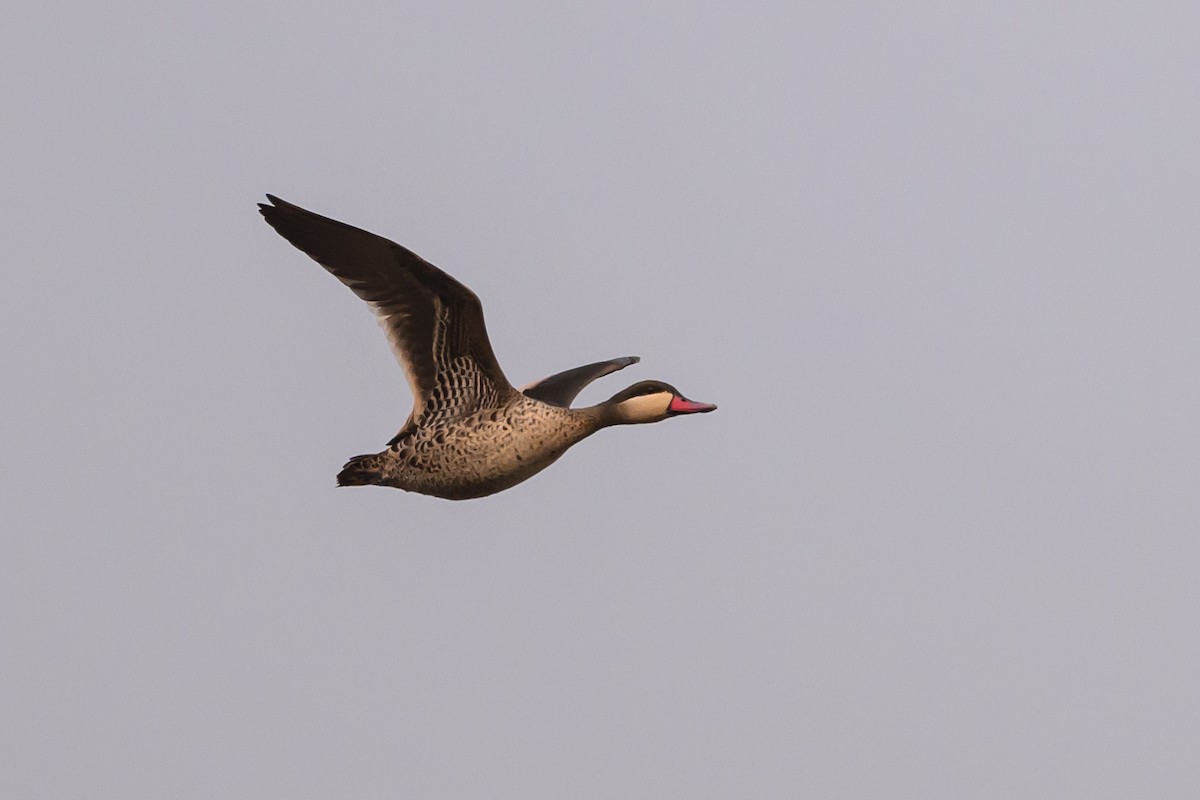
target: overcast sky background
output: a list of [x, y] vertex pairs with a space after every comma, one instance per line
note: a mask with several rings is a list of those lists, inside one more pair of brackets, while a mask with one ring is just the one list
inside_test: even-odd
[[[15, 798], [1193, 798], [1200, 795], [1200, 377], [1200, 7], [1195, 3], [844, 4], [406, 4], [351, 1], [323, 4], [17, 2], [0, 27], [4, 288], [0, 295], [3, 552], [0, 562], [0, 796]], [[591, 387], [581, 400], [596, 403], [639, 378], [665, 379], [718, 413], [599, 433], [535, 479], [490, 499], [453, 503], [387, 489], [334, 489], [344, 459], [381, 448], [409, 413], [407, 386], [366, 306], [262, 223], [254, 205], [265, 191], [403, 242], [480, 294], [498, 358], [517, 384], [593, 360], [639, 354], [643, 363]]]

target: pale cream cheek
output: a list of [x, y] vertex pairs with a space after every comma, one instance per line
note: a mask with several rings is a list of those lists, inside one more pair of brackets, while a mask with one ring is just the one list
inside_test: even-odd
[[622, 403], [622, 410], [628, 420], [641, 422], [656, 421], [665, 417], [672, 397], [669, 393], [657, 393], [632, 398]]

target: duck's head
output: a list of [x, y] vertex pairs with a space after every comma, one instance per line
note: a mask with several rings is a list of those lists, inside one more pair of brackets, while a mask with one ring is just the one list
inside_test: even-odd
[[616, 394], [603, 405], [609, 410], [610, 424], [631, 424], [655, 422], [677, 415], [709, 412], [717, 409], [716, 405], [692, 401], [688, 399], [672, 386], [660, 381], [648, 380], [639, 382]]

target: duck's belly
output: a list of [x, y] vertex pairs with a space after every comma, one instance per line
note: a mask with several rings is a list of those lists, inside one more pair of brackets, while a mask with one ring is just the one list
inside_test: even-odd
[[386, 482], [399, 488], [450, 499], [465, 499], [486, 496], [511, 487], [531, 477], [551, 464], [586, 434], [567, 419], [541, 419], [518, 416], [495, 419], [488, 415], [482, 419], [469, 419], [436, 432], [421, 431], [409, 439], [401, 442], [394, 461], [396, 469], [385, 476]]

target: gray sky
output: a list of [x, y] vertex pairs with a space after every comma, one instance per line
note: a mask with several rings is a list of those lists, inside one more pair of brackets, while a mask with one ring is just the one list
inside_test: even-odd
[[[1200, 794], [1200, 433], [1200, 5], [1176, 4], [799, 4], [446, 4], [423, 7], [349, 1], [321, 5], [16, 3], [0, 30], [5, 288], [0, 297], [3, 554], [0, 558], [0, 796], [18, 798], [1193, 798]], [[640, 354], [642, 363], [589, 389], [592, 403], [643, 377], [667, 380], [718, 413], [602, 433], [529, 482], [493, 498], [456, 504], [387, 489], [334, 489], [344, 458], [381, 448], [409, 412], [407, 386], [369, 312], [351, 293], [270, 230], [254, 210], [266, 191], [407, 244], [481, 295], [497, 355], [515, 383], [602, 358]]]

